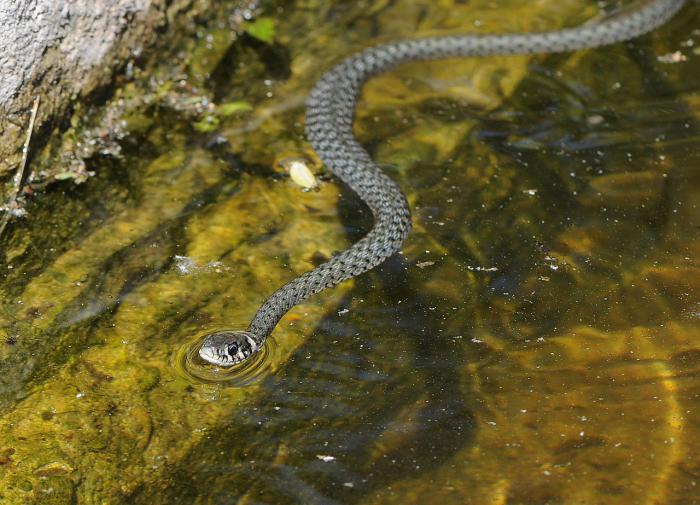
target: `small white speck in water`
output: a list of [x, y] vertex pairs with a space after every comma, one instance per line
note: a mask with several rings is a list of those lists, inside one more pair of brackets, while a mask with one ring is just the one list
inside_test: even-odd
[[197, 268], [196, 262], [190, 258], [186, 256], [176, 255], [174, 257], [176, 269], [183, 275], [189, 274], [190, 273]]

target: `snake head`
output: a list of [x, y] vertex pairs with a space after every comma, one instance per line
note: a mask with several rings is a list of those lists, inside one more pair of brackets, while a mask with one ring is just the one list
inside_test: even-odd
[[213, 365], [224, 367], [229, 367], [240, 363], [247, 359], [254, 354], [260, 349], [252, 333], [245, 331], [219, 331], [206, 336], [199, 351], [200, 358]]

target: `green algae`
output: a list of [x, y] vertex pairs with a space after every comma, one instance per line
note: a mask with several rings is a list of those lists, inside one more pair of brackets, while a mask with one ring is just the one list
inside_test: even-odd
[[[268, 241], [246, 246], [261, 232], [240, 224], [241, 216], [249, 215], [251, 225], [265, 218], [272, 209], [259, 200], [270, 187], [253, 182], [233, 200], [224, 201], [189, 218], [186, 236], [179, 239], [189, 244], [184, 252], [196, 263], [215, 257], [222, 264], [215, 269], [186, 274], [170, 263], [153, 278], [139, 276], [137, 284], [129, 286], [131, 279], [113, 279], [115, 290], [105, 294], [105, 307], [89, 308], [87, 316], [103, 323], [91, 325], [86, 337], [92, 346], [80, 345], [74, 323], [51, 340], [19, 334], [32, 350], [47, 346], [31, 364], [36, 369], [53, 369], [55, 373], [36, 386], [37, 377], [27, 377], [29, 363], [24, 363], [24, 375], [5, 387], [22, 388], [30, 394], [7, 414], [3, 442], [13, 449], [13, 471], [4, 485], [6, 499], [27, 500], [25, 493], [9, 494], [17, 488], [15, 479], [60, 457], [66, 458], [83, 484], [77, 492], [80, 501], [118, 500], [120, 495], [131, 492], [131, 486], [144, 486], [142, 466], [152, 467], [148, 477], [157, 483], [161, 458], [177, 460], [177, 452], [185, 450], [218, 424], [217, 418], [256, 389], [219, 391], [216, 405], [211, 404], [213, 389], [205, 385], [189, 386], [184, 376], [179, 376], [172, 359], [177, 349], [203, 327], [241, 325], [266, 293], [263, 287], [306, 269], [309, 250], [322, 251], [332, 243], [332, 229], [323, 234], [322, 244], [307, 240], [299, 245], [297, 237], [308, 236], [307, 228], [325, 228], [313, 219], [289, 221], [291, 207], [303, 205], [303, 195], [290, 183], [281, 205], [274, 205], [274, 213], [281, 216], [274, 224], [279, 230], [271, 243], [299, 250], [301, 255], [270, 278], [269, 265], [254, 258], [265, 258]], [[170, 229], [157, 221], [171, 216], [142, 208], [140, 212], [125, 214], [94, 237], [108, 258], [113, 247], [132, 247], [133, 234], [146, 235], [145, 247], [172, 254], [151, 232], [154, 226]], [[294, 348], [320, 308], [306, 307], [302, 319], [279, 342], [280, 361]], [[171, 200], [174, 212], [183, 213], [177, 198], [172, 198], [191, 187], [176, 177], [168, 188], [179, 192], [158, 201]], [[171, 168], [180, 167], [182, 160], [156, 160], [153, 172], [172, 177]], [[58, 264], [90, 267], [86, 257], [73, 250], [70, 258], [59, 258]], [[35, 289], [47, 293], [57, 278], [52, 274], [46, 282], [28, 285], [26, 301]], [[44, 313], [42, 324], [49, 325], [67, 309], [57, 304]], [[209, 165], [200, 165], [207, 173], [190, 169], [184, 174], [217, 180]], [[334, 215], [334, 191], [327, 186], [326, 212]], [[20, 441], [38, 437], [43, 441], [41, 451]], [[247, 274], [231, 276], [217, 272], [239, 271], [244, 264], [250, 265]], [[109, 475], [130, 476], [125, 481], [112, 482]], [[107, 300], [120, 299], [114, 315]], [[11, 350], [26, 357], [27, 353], [18, 343]], [[174, 430], [154, 431], [153, 426], [171, 425]], [[38, 413], [47, 411], [54, 413], [48, 421]], [[317, 193], [313, 203], [320, 208], [323, 202]], [[19, 363], [10, 356], [2, 364]], [[148, 266], [138, 254], [141, 270]], [[80, 284], [90, 286], [92, 281], [85, 279]], [[63, 298], [70, 303], [69, 292]]]
[[274, 42], [276, 31], [276, 21], [272, 18], [261, 17], [250, 22], [244, 23], [243, 28], [246, 33], [257, 39], [269, 44]]
[[696, 75], [687, 64], [671, 66], [657, 59], [689, 37], [690, 23], [683, 20], [638, 43], [639, 50], [614, 49], [548, 57], [518, 57], [408, 65], [371, 81], [363, 95], [355, 131], [374, 157], [405, 188], [414, 211], [414, 231], [401, 254], [372, 273], [315, 298], [290, 312], [275, 332], [269, 370], [244, 389], [196, 381], [182, 371], [178, 353], [211, 329], [243, 326], [270, 291], [343, 248], [368, 228], [368, 215], [353, 196], [329, 181], [306, 193], [274, 170], [280, 159], [293, 155], [317, 163], [302, 137], [304, 97], [322, 69], [367, 44], [400, 36], [460, 31], [478, 20], [475, 31], [532, 30], [575, 24], [596, 13], [575, 1], [494, 7], [488, 2], [377, 2], [365, 6], [311, 2], [284, 8], [270, 40], [231, 37], [219, 27], [203, 28], [178, 65], [189, 84], [164, 79], [152, 97], [142, 101], [130, 84], [117, 93], [146, 105], [129, 109], [122, 162], [94, 167], [122, 175], [116, 181], [100, 175], [86, 185], [104, 196], [101, 203], [74, 194], [55, 198], [69, 207], [61, 230], [67, 242], [39, 252], [31, 243], [47, 230], [40, 219], [10, 237], [0, 313], [0, 331], [8, 343], [0, 348], [0, 497], [9, 503], [406, 503], [691, 503], [697, 498], [697, 382], [698, 190], [692, 167], [697, 89], [674, 92]]

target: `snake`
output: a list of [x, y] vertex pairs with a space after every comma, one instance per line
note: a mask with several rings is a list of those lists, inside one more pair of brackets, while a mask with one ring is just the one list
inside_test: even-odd
[[411, 216], [407, 200], [398, 185], [381, 170], [354, 136], [353, 127], [356, 105], [364, 83], [371, 77], [407, 62], [466, 57], [567, 52], [604, 46], [628, 40], [652, 31], [673, 17], [683, 6], [686, 0], [650, 0], [636, 9], [601, 21], [555, 31], [532, 33], [492, 34], [469, 34], [400, 40], [368, 48], [348, 57], [325, 73], [316, 83], [307, 98], [305, 129], [307, 139], [328, 170], [354, 192], [371, 210], [374, 221], [372, 228], [364, 237], [326, 262], [292, 280], [277, 290], [262, 303], [246, 330], [223, 330], [210, 333], [203, 338], [198, 354], [206, 363], [220, 367], [230, 367], [246, 361], [262, 349], [266, 340], [282, 317], [292, 308], [317, 293], [370, 270], [399, 251], [411, 228]]

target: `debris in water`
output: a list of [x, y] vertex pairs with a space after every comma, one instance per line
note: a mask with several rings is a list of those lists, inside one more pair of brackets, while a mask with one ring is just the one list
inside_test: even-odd
[[490, 268], [484, 267], [478, 267], [480, 266], [475, 267], [468, 264], [467, 269], [471, 271], [488, 272], [494, 272], [498, 271], [498, 267], [488, 267]]
[[307, 162], [301, 159], [291, 159], [282, 165], [287, 169], [291, 179], [298, 185], [307, 190], [313, 189], [318, 187], [318, 182], [315, 176], [311, 171]]
[[666, 54], [661, 56], [657, 56], [657, 60], [663, 63], [677, 63], [682, 62], [687, 60], [687, 57], [680, 51], [674, 51], [676, 52]]
[[176, 267], [181, 274], [185, 275], [190, 273], [197, 268], [196, 263], [190, 258], [186, 256], [177, 255], [174, 257], [175, 261]]
[[201, 267], [191, 258], [187, 256], [175, 255], [174, 258], [176, 267], [181, 275], [187, 275], [201, 270], [208, 271], [214, 270], [217, 274], [229, 269], [222, 262], [218, 261], [209, 262], [205, 265]]

